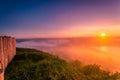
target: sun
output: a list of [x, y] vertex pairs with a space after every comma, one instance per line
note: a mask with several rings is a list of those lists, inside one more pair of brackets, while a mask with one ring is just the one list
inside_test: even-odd
[[103, 32], [99, 35], [102, 37], [106, 37], [107, 36], [105, 32]]

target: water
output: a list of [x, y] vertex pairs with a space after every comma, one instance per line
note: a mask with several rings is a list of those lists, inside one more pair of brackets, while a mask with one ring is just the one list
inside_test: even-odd
[[[95, 45], [95, 39], [92, 43], [90, 38], [89, 40], [85, 38], [86, 39], [80, 38], [82, 39], [29, 39], [25, 40], [27, 39], [19, 40], [17, 42], [17, 47], [32, 48], [40, 50], [45, 51], [58, 56], [66, 60], [71, 61], [76, 60], [80, 60], [82, 63], [87, 64], [97, 64], [101, 66], [103, 68], [110, 71], [119, 71], [120, 73], [120, 58], [119, 60], [120, 56], [120, 49], [119, 44], [117, 45], [113, 45], [113, 41], [112, 43], [111, 41], [112, 44], [106, 45]], [[114, 43], [116, 43], [115, 41]]]

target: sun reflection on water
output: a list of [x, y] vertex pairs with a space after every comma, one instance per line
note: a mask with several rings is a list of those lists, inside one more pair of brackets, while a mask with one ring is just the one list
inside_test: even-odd
[[100, 51], [102, 51], [106, 52], [107, 51], [107, 47], [105, 46], [101, 46], [100, 49]]

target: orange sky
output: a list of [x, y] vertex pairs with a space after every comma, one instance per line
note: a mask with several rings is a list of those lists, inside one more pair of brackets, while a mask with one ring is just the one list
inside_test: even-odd
[[0, 13], [0, 29], [1, 35], [10, 35], [14, 36], [18, 38], [22, 38], [49, 37], [71, 37], [90, 36], [96, 36], [100, 34], [101, 32], [105, 32], [110, 36], [120, 36], [120, 0], [94, 0], [88, 1], [90, 0], [71, 1], [66, 0], [54, 1], [45, 1], [41, 2], [41, 0], [39, 1], [28, 1], [24, 0], [26, 1], [6, 2], [0, 2], [1, 12], [3, 13]]

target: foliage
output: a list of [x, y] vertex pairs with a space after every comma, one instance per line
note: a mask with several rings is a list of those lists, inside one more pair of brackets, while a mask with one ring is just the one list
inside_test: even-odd
[[70, 64], [56, 56], [54, 56], [44, 52], [32, 49], [18, 48], [17, 49], [17, 54], [14, 58], [12, 62], [10, 63], [6, 69], [5, 74], [5, 80], [115, 80], [119, 79], [120, 74], [118, 73], [113, 73], [113, 74], [107, 71], [102, 70], [98, 65], [87, 65], [83, 66], [79, 61], [76, 61]]

